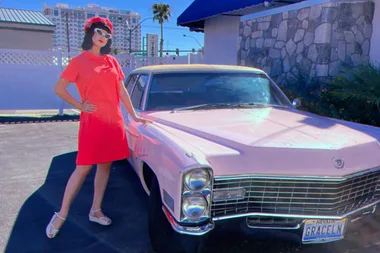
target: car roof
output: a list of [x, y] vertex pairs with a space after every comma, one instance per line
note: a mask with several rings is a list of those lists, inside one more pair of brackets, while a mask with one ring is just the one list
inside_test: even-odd
[[156, 74], [161, 73], [185, 72], [224, 72], [245, 73], [249, 72], [254, 73], [264, 73], [263, 70], [251, 67], [240, 66], [230, 65], [222, 65], [200, 64], [166, 64], [162, 65], [153, 65], [141, 67], [133, 70], [131, 73], [148, 72]]

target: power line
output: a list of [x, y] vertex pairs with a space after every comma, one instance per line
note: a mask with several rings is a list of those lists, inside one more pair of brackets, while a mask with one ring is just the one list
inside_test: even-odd
[[[163, 29], [167, 29], [178, 30], [189, 30], [186, 28], [172, 27], [167, 27], [163, 26]], [[160, 28], [160, 26], [155, 26], [143, 25], [141, 27], [157, 28]]]

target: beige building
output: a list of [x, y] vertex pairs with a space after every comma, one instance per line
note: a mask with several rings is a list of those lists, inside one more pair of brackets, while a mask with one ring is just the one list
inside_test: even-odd
[[15, 9], [0, 8], [0, 31], [1, 35], [0, 44], [0, 49], [12, 49], [35, 50], [52, 50], [52, 44], [55, 25], [44, 16], [41, 12], [35, 11]]
[[148, 34], [146, 35], [147, 41], [147, 46], [146, 44], [147, 50], [147, 56], [150, 57], [158, 57], [158, 35], [156, 34]]

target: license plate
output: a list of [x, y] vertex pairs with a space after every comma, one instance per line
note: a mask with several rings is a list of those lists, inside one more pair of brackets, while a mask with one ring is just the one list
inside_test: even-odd
[[344, 231], [346, 223], [346, 218], [341, 220], [307, 220], [304, 227], [302, 239], [302, 242], [309, 243], [318, 243], [343, 239], [344, 235]]

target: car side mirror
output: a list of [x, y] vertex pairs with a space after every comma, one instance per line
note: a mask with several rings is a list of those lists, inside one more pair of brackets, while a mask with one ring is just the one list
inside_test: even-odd
[[295, 98], [292, 102], [293, 109], [294, 108], [299, 108], [301, 105], [301, 100], [297, 98]]

